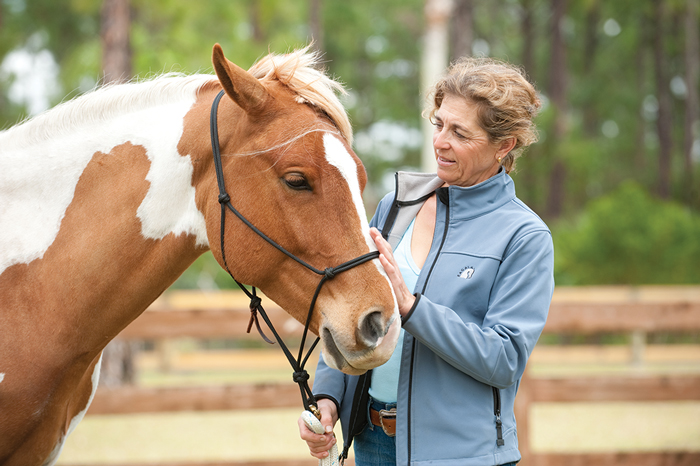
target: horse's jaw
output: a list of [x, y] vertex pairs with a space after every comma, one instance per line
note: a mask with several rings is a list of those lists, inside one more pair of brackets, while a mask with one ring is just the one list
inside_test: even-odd
[[393, 353], [399, 338], [401, 326], [401, 320], [397, 309], [395, 313], [390, 319], [383, 334], [372, 344], [363, 349], [355, 351], [346, 349], [350, 345], [344, 344], [346, 339], [336, 332], [330, 326], [322, 325], [320, 332], [322, 349], [324, 356], [324, 360], [328, 366], [350, 375], [360, 375], [387, 362]]

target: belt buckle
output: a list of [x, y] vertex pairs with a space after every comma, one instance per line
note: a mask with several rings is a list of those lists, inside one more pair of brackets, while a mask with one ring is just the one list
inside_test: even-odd
[[380, 423], [383, 430], [387, 436], [392, 437], [396, 435], [395, 431], [392, 433], [388, 432], [386, 427], [384, 425], [384, 419], [391, 419], [396, 420], [396, 407], [389, 410], [383, 409], [379, 411]]

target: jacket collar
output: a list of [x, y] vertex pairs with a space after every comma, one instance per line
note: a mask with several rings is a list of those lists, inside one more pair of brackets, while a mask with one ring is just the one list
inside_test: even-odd
[[452, 219], [467, 219], [481, 216], [499, 208], [516, 198], [513, 180], [502, 168], [501, 171], [492, 177], [476, 185], [469, 187], [450, 186], [446, 188], [441, 188], [437, 191], [447, 192], [447, 196], [439, 192], [438, 198], [445, 204], [448, 199]]
[[515, 199], [515, 190], [512, 178], [502, 168], [496, 175], [476, 185], [469, 187], [450, 186], [446, 188], [439, 188], [444, 183], [434, 174], [403, 172], [397, 173], [397, 200], [401, 202], [409, 202], [414, 201], [436, 190], [440, 193], [438, 197], [444, 204], [449, 203], [453, 219], [462, 219], [478, 217], [494, 210]]

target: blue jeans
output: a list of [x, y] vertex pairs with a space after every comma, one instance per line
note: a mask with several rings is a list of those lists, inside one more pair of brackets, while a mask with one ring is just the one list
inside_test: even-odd
[[[369, 423], [362, 432], [353, 439], [356, 466], [396, 466], [396, 448], [395, 437], [390, 437], [385, 433], [381, 427], [375, 426]], [[374, 400], [370, 398], [370, 403], [367, 409], [371, 407], [376, 410], [389, 409], [396, 407], [396, 403], [391, 404], [387, 404]]]

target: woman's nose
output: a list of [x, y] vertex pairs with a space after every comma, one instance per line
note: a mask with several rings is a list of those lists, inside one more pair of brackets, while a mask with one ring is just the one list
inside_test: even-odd
[[448, 139], [444, 130], [440, 131], [436, 129], [433, 136], [433, 144], [436, 149], [443, 149], [448, 147], [449, 145]]

